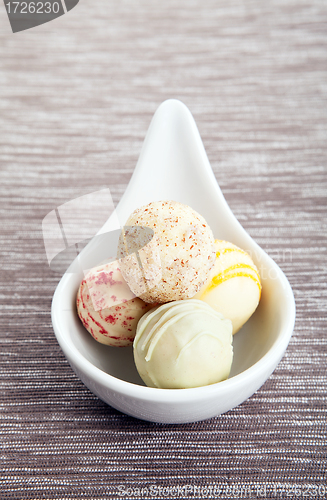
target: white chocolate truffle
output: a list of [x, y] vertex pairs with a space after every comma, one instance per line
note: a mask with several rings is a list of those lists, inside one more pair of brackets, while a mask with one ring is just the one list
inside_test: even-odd
[[78, 290], [76, 302], [78, 314], [85, 328], [87, 329], [94, 339], [103, 344], [120, 347], [132, 345], [135, 336], [137, 324], [142, 315], [152, 307], [133, 295], [121, 274], [118, 261], [99, 266], [90, 270], [80, 285]]
[[[214, 238], [211, 230], [203, 217], [187, 205], [173, 201], [157, 201], [135, 210], [128, 219], [125, 225], [136, 230], [134, 235], [130, 232], [128, 240], [121, 238], [117, 256], [121, 259], [121, 271], [131, 290], [138, 296], [148, 303], [164, 303], [175, 300], [190, 298], [198, 292], [207, 279], [215, 261]], [[143, 227], [150, 228], [155, 232], [151, 242], [146, 241], [141, 251], [140, 240], [137, 236], [139, 227], [141, 235]]]
[[259, 303], [261, 295], [261, 283], [259, 274], [257, 269], [251, 258], [247, 253], [231, 243], [221, 240], [215, 240], [216, 258], [214, 266], [207, 281], [201, 289], [193, 298], [204, 301], [217, 311], [232, 321], [234, 334], [239, 330], [255, 311]]
[[231, 321], [226, 319], [202, 301], [196, 300], [182, 300], [165, 304], [155, 308], [144, 315], [139, 321], [133, 345], [134, 358], [137, 370], [147, 386], [162, 388], [189, 388], [203, 386], [222, 381], [229, 376], [233, 357], [232, 338], [232, 326]]

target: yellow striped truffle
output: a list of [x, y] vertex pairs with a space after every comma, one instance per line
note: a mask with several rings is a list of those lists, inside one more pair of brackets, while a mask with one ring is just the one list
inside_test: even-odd
[[250, 317], [258, 306], [261, 296], [261, 282], [259, 272], [249, 254], [235, 245], [226, 241], [220, 240], [215, 240], [216, 260], [212, 271], [208, 279], [201, 289], [194, 297], [204, 301], [225, 317], [231, 320], [233, 325], [233, 333], [236, 333]]

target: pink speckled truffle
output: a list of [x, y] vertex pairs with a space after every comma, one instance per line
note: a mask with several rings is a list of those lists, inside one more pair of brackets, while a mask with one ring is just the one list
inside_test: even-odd
[[84, 326], [94, 338], [94, 339], [103, 344], [120, 347], [132, 345], [136, 330], [137, 324], [142, 315], [152, 307], [133, 295], [121, 274], [118, 261], [99, 266], [90, 270], [80, 285], [77, 295], [76, 301], [78, 314]]
[[[175, 201], [156, 201], [137, 209], [131, 214], [126, 223], [127, 231], [121, 236], [118, 253], [121, 271], [130, 288], [136, 295], [148, 303], [161, 303], [193, 297], [197, 293], [208, 277], [215, 260], [214, 238], [211, 230], [204, 218], [189, 206]], [[144, 245], [142, 245], [142, 228], [150, 228], [155, 232], [152, 240], [148, 243], [148, 233], [144, 237]]]

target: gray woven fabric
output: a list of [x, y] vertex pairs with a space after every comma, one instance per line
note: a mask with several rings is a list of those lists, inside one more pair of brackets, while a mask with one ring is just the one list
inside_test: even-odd
[[[320, 0], [250, 1], [195, 0], [186, 4], [173, 0], [158, 3], [149, 0], [112, 2], [83, 0], [68, 14], [42, 26], [13, 35], [4, 8], [0, 6], [0, 162], [1, 273], [0, 284], [0, 467], [1, 499], [21, 499], [194, 498], [327, 498], [326, 473], [326, 238], [327, 153], [327, 5]], [[283, 360], [262, 388], [242, 405], [221, 416], [202, 422], [184, 425], [165, 425], [148, 423], [123, 415], [97, 399], [75, 376], [55, 340], [50, 317], [51, 300], [60, 276], [49, 269], [44, 250], [41, 227], [43, 217], [62, 203], [108, 186], [117, 204], [135, 166], [148, 125], [158, 105], [169, 96], [181, 99], [193, 113], [215, 174], [230, 207], [247, 231], [281, 266], [293, 286], [297, 307], [297, 319], [293, 336]]]

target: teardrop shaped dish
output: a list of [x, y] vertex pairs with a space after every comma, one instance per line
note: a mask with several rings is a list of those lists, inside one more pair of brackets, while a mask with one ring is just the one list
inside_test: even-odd
[[[106, 234], [117, 228], [117, 216], [121, 227], [133, 210], [151, 201], [170, 199], [187, 204], [200, 213], [208, 222], [216, 238], [229, 241], [249, 252], [261, 273], [262, 285], [262, 297], [258, 308], [252, 317], [234, 337], [234, 357], [232, 369], [229, 379], [219, 383], [199, 388], [185, 389], [157, 389], [144, 386], [135, 368], [131, 348], [120, 348], [104, 346], [96, 342], [83, 327], [76, 313], [75, 298], [82, 275], [75, 272], [66, 272], [57, 287], [52, 301], [52, 322], [57, 339], [71, 366], [77, 375], [90, 390], [105, 402], [122, 412], [144, 420], [163, 423], [188, 423], [214, 417], [231, 409], [246, 400], [265, 382], [282, 358], [291, 337], [295, 320], [295, 301], [289, 282], [278, 266], [251, 238], [236, 219], [226, 202], [214, 176], [195, 122], [188, 108], [178, 100], [170, 99], [161, 104], [154, 115], [145, 139], [138, 162], [129, 184], [114, 214], [109, 219], [100, 232]], [[103, 257], [98, 241], [95, 237], [80, 255], [82, 259], [100, 263]]]

